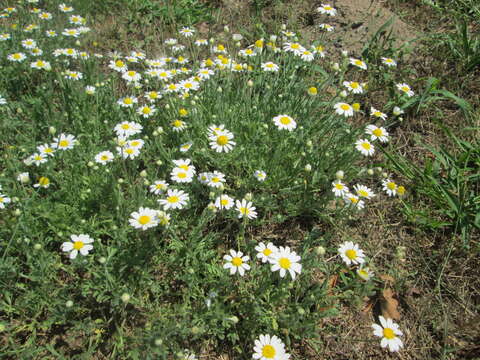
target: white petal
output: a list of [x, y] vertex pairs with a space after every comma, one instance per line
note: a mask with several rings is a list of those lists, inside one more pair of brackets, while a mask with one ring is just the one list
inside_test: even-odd
[[74, 250], [70, 252], [69, 257], [71, 259], [75, 259], [78, 254], [78, 250], [75, 250], [74, 248]]

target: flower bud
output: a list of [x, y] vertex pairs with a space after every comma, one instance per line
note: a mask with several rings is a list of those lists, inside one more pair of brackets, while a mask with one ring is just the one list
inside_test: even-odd
[[312, 170], [312, 166], [310, 164], [306, 164], [304, 170], [307, 172], [311, 172]]
[[251, 201], [253, 198], [253, 194], [251, 193], [247, 193], [244, 198], [248, 201]]
[[72, 300], [68, 300], [65, 304], [65, 305], [67, 308], [71, 308], [73, 306], [73, 302]]
[[38, 243], [34, 244], [34, 249], [36, 250], [40, 250], [42, 247], [42, 245]]
[[131, 298], [129, 294], [127, 293], [123, 293], [121, 296], [121, 298], [122, 302], [127, 303], [129, 302]]
[[101, 264], [105, 264], [107, 260], [105, 257], [100, 257], [98, 260], [99, 263]]
[[243, 38], [244, 37], [240, 34], [233, 34], [232, 37], [233, 40], [239, 42], [237, 41], [241, 41]]
[[147, 172], [146, 170], [142, 170], [140, 173], [140, 177], [145, 178], [147, 177]]
[[367, 172], [367, 174], [371, 176], [374, 175], [374, 170], [372, 169], [368, 169]]
[[315, 249], [315, 253], [319, 256], [323, 256], [326, 252], [325, 248], [321, 246], [317, 246]]
[[52, 126], [50, 126], [48, 131], [50, 132], [48, 133], [52, 135], [56, 133], [56, 128]]
[[341, 170], [340, 170], [336, 172], [335, 176], [337, 180], [342, 180], [344, 177], [344, 172]]

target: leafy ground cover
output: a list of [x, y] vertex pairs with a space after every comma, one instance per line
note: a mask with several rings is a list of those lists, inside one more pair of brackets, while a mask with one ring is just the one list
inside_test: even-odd
[[[448, 33], [425, 35], [406, 44], [397, 40], [388, 20], [374, 31], [351, 50], [329, 29], [348, 26], [341, 21], [350, 4], [339, 2], [335, 8], [321, 4], [254, 1], [250, 4], [187, 2], [128, 1], [111, 17], [111, 3], [79, 1], [72, 3], [25, 1], [3, 9], [0, 49], [3, 74], [0, 85], [2, 121], [1, 234], [1, 354], [6, 358], [153, 358], [297, 359], [436, 358], [475, 358], [477, 350], [479, 200], [478, 195], [478, 98], [466, 92], [475, 86], [477, 42], [471, 24], [479, 12], [435, 4], [408, 5], [398, 1], [391, 10], [401, 12], [405, 23], [423, 10], [439, 23], [455, 11]], [[414, 52], [449, 73], [434, 72], [412, 56]], [[431, 52], [432, 47], [449, 54], [446, 62]], [[354, 31], [367, 23], [355, 20]]]

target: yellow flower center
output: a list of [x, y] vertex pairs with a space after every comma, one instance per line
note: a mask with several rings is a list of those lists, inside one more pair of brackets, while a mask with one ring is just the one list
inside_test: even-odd
[[267, 248], [265, 249], [264, 249], [262, 253], [266, 256], [268, 256], [272, 254], [272, 250]]
[[396, 337], [393, 330], [389, 328], [384, 328], [383, 331], [383, 336], [388, 339], [390, 340], [395, 338]]
[[142, 113], [145, 114], [149, 114], [151, 113], [151, 109], [148, 107], [143, 107], [142, 109]]
[[218, 145], [223, 146], [227, 144], [228, 142], [228, 137], [224, 135], [221, 135], [217, 137], [217, 141], [216, 141]]
[[239, 209], [240, 213], [244, 215], [248, 215], [249, 213], [249, 209], [246, 207], [240, 207]]
[[350, 110], [350, 105], [346, 104], [343, 104], [339, 107], [343, 110], [346, 111]]
[[182, 126], [183, 124], [183, 122], [179, 120], [175, 120], [172, 124], [174, 127], [178, 127], [177, 128]]
[[134, 149], [132, 148], [128, 148], [124, 151], [128, 154], [133, 154], [134, 153]]
[[363, 62], [360, 60], [355, 60], [355, 64], [359, 66], [363, 66]]
[[332, 8], [332, 7], [327, 5], [323, 7], [325, 8], [324, 9], [328, 11], [333, 9]]
[[359, 196], [364, 197], [368, 197], [369, 195], [369, 194], [366, 190], [360, 189], [361, 190], [357, 190], [359, 191], [357, 192]]
[[335, 186], [336, 189], [340, 190], [344, 189], [344, 186], [342, 184], [338, 183], [336, 183]]
[[18, 53], [17, 53], [13, 55], [13, 58], [17, 60], [21, 58], [21, 55]]
[[181, 172], [177, 174], [178, 177], [182, 179], [186, 178], [187, 176], [187, 174], [183, 172]]
[[37, 61], [37, 66], [40, 67], [44, 67], [45, 65], [46, 64], [42, 61], [41, 60]]
[[388, 182], [386, 185], [387, 188], [391, 190], [395, 190], [396, 186], [397, 185], [393, 182]]
[[101, 160], [105, 161], [108, 160], [109, 157], [106, 155], [102, 155], [101, 158]]
[[234, 257], [232, 260], [232, 264], [237, 267], [241, 266], [243, 262], [241, 258], [239, 257]]
[[81, 250], [79, 249], [83, 248], [84, 244], [82, 241], [75, 241], [73, 247], [76, 250]]
[[126, 130], [130, 129], [130, 126], [127, 122], [126, 124], [122, 124], [122, 129]]
[[39, 180], [39, 185], [44, 186], [45, 186], [49, 185], [50, 181], [49, 179], [45, 177], [41, 177]]
[[178, 167], [184, 170], [187, 171], [189, 170], [189, 166], [187, 165], [183, 164]]
[[134, 71], [129, 71], [127, 72], [128, 76], [132, 77], [136, 75], [136, 72]]
[[356, 259], [357, 255], [357, 252], [355, 250], [351, 249], [345, 251], [345, 255], [351, 260], [352, 260]]
[[355, 197], [350, 197], [349, 199], [351, 202], [356, 204], [359, 200]]
[[146, 215], [143, 215], [139, 217], [138, 222], [142, 225], [148, 224], [151, 220], [151, 217]]
[[69, 144], [70, 143], [66, 140], [62, 140], [59, 142], [59, 146], [62, 147], [67, 147]]
[[376, 129], [372, 131], [373, 135], [377, 136], [378, 137], [382, 136], [383, 135], [383, 131], [379, 128]]
[[409, 87], [405, 86], [404, 85], [401, 89], [402, 91], [407, 92], [410, 90]]
[[252, 49], [248, 49], [244, 52], [249, 55], [253, 54], [253, 50]]
[[289, 269], [291, 266], [291, 261], [287, 258], [280, 258], [279, 263], [280, 267], [284, 269]]
[[221, 199], [220, 203], [223, 207], [224, 206], [228, 205], [228, 200], [226, 199]]
[[225, 47], [223, 45], [219, 44], [217, 47], [217, 50], [221, 51], [225, 50]]
[[169, 196], [167, 199], [168, 202], [171, 203], [177, 203], [179, 201], [179, 197], [177, 196]]
[[371, 145], [370, 144], [365, 142], [366, 143], [362, 143], [361, 145], [363, 149], [364, 148], [365, 150], [369, 150], [371, 149]]
[[351, 82], [350, 87], [353, 89], [357, 89], [359, 87], [359, 83], [357, 82]]
[[275, 348], [271, 345], [265, 345], [262, 349], [262, 356], [265, 358], [272, 359], [275, 357], [276, 353]]
[[120, 60], [116, 60], [118, 61], [115, 61], [115, 66], [120, 67], [124, 67], [124, 62]]
[[188, 113], [189, 112], [185, 109], [180, 109], [179, 112], [180, 116], [186, 116]]
[[291, 44], [291, 48], [294, 49], [299, 49], [300, 47], [300, 45], [296, 43], [292, 43], [294, 44]]
[[280, 118], [280, 120], [281, 124], [286, 125], [290, 124], [291, 121], [289, 117], [284, 117], [286, 116]]

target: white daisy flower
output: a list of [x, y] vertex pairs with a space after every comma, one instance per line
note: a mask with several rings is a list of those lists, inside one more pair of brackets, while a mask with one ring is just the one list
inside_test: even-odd
[[11, 202], [11, 200], [7, 195], [1, 194], [0, 195], [0, 209], [4, 209], [5, 208], [7, 204]]
[[321, 6], [317, 8], [317, 11], [322, 14], [325, 14], [331, 16], [335, 16], [337, 12], [337, 10], [330, 5], [328, 4], [322, 4]]
[[324, 23], [323, 23], [319, 25], [319, 28], [323, 30], [329, 32], [331, 32], [335, 29], [334, 28], [332, 25]]
[[234, 250], [230, 250], [230, 255], [226, 254], [223, 258], [227, 261], [223, 266], [224, 269], [230, 269], [230, 274], [233, 275], [238, 271], [239, 275], [242, 276], [244, 275], [246, 271], [250, 270], [250, 266], [246, 263], [250, 260], [249, 256], [243, 256], [243, 253], [239, 251], [237, 252]]
[[382, 348], [388, 347], [390, 352], [396, 352], [400, 350], [403, 346], [403, 341], [397, 336], [402, 336], [403, 334], [399, 327], [393, 320], [388, 318], [386, 320], [383, 316], [379, 316], [381, 326], [377, 324], [371, 324], [374, 331], [373, 334], [378, 337], [381, 337], [382, 339], [380, 344]]
[[272, 272], [280, 271], [280, 277], [284, 278], [288, 270], [293, 280], [295, 280], [296, 275], [301, 273], [302, 266], [298, 263], [301, 258], [293, 251], [291, 251], [289, 247], [279, 247], [278, 251], [272, 253], [268, 259], [272, 266], [271, 268]]
[[13, 53], [8, 55], [7, 58], [10, 61], [17, 62], [21, 62], [26, 59], [26, 55], [23, 53], [19, 52], [17, 53]]
[[160, 195], [161, 194], [167, 190], [169, 185], [166, 181], [162, 180], [155, 180], [154, 183], [149, 186], [149, 188], [150, 192], [156, 195]]
[[361, 60], [353, 58], [352, 58], [349, 59], [350, 63], [351, 64], [360, 68], [364, 70], [367, 70], [367, 64]]
[[366, 134], [370, 135], [371, 137], [371, 141], [375, 141], [377, 138], [380, 142], [385, 143], [389, 141], [389, 135], [385, 128], [381, 127], [376, 127], [378, 126], [371, 124], [373, 125], [368, 125], [366, 128]]
[[363, 209], [365, 204], [364, 201], [359, 198], [360, 197], [351, 193], [347, 193], [343, 198], [346, 203], [351, 206], [359, 210]]
[[113, 153], [109, 151], [102, 151], [95, 156], [95, 162], [101, 164], [101, 165], [105, 165], [109, 162], [113, 161], [114, 157]]
[[189, 195], [183, 191], [181, 190], [172, 189], [168, 189], [167, 192], [166, 197], [167, 198], [158, 200], [158, 201], [163, 207], [165, 211], [169, 210], [170, 209], [181, 209], [186, 206], [186, 205], [189, 200]]
[[175, 167], [171, 172], [170, 176], [172, 181], [179, 183], [188, 183], [192, 182], [194, 174], [193, 172], [184, 169], [179, 167]]
[[354, 186], [354, 190], [356, 191], [357, 197], [358, 195], [361, 199], [362, 198], [370, 199], [375, 196], [374, 192], [369, 188], [366, 186], [357, 184], [357, 185]]
[[296, 128], [296, 123], [294, 119], [288, 115], [283, 114], [275, 117], [273, 119], [274, 124], [281, 130], [286, 130], [291, 131]]
[[382, 189], [386, 192], [388, 196], [396, 196], [397, 194], [398, 187], [396, 183], [389, 179], [386, 179], [382, 181]]
[[144, 118], [148, 118], [154, 115], [157, 110], [156, 109], [154, 105], [148, 106], [149, 105], [146, 105], [139, 107], [136, 112], [141, 116]]
[[342, 181], [337, 179], [333, 182], [332, 183], [332, 187], [333, 185], [332, 191], [336, 197], [343, 197], [347, 194], [349, 193], [349, 189]]
[[218, 132], [214, 135], [209, 136], [210, 144], [211, 148], [217, 152], [226, 152], [226, 153], [232, 150], [236, 143], [232, 140], [234, 137], [233, 133], [227, 130], [223, 130], [225, 131]]
[[384, 64], [389, 67], [396, 67], [397, 65], [396, 61], [394, 59], [390, 58], [382, 57], [381, 59], [383, 64]]
[[249, 219], [253, 219], [257, 217], [257, 213], [255, 210], [257, 209], [251, 204], [253, 203], [245, 199], [240, 200], [236, 200], [236, 209], [238, 212], [238, 218], [241, 218], [246, 217]]
[[365, 262], [364, 258], [365, 256], [363, 250], [360, 249], [358, 245], [350, 241], [349, 241], [339, 245], [338, 252], [344, 262], [349, 266], [353, 264], [359, 265]]
[[357, 275], [362, 279], [365, 281], [369, 281], [374, 275], [373, 271], [371, 271], [368, 267], [362, 268], [364, 267], [360, 267], [360, 268], [356, 270]]
[[359, 94], [363, 93], [363, 88], [361, 84], [355, 81], [344, 81], [343, 84], [347, 89], [349, 91], [355, 94]]
[[130, 70], [123, 72], [122, 77], [122, 78], [128, 82], [134, 82], [136, 83], [140, 81], [141, 79], [141, 74], [137, 72], [132, 70]]
[[93, 250], [93, 245], [90, 244], [95, 241], [89, 235], [83, 234], [78, 235], [70, 235], [71, 241], [69, 242], [64, 242], [61, 246], [62, 251], [71, 253], [69, 255], [69, 259], [75, 259], [79, 253], [84, 256], [88, 255], [89, 251]]
[[262, 170], [257, 170], [254, 172], [254, 176], [258, 181], [262, 182], [265, 181], [265, 180], [267, 176], [266, 172]]
[[123, 137], [127, 138], [133, 135], [137, 134], [141, 132], [143, 128], [142, 125], [137, 123], [133, 122], [124, 121], [124, 122], [117, 124], [114, 128], [115, 134], [119, 137]]
[[409, 98], [410, 97], [414, 96], [414, 92], [412, 91], [410, 86], [408, 84], [404, 83], [398, 83], [400, 84], [396, 84], [397, 89], [402, 92], [406, 94]]
[[338, 115], [342, 115], [346, 117], [349, 117], [354, 115], [354, 110], [352, 106], [346, 103], [339, 102], [341, 103], [336, 103], [334, 106], [335, 111]]
[[261, 66], [262, 70], [269, 72], [278, 72], [279, 68], [280, 67], [276, 64], [272, 62], [264, 62], [266, 63], [262, 63]]
[[60, 150], [65, 150], [72, 149], [75, 144], [76, 140], [74, 136], [69, 134], [64, 134], [63, 132], [60, 136], [53, 139], [53, 143], [50, 145], [54, 148]]
[[356, 149], [360, 152], [365, 156], [371, 156], [373, 155], [375, 150], [374, 145], [370, 143], [367, 139], [360, 139], [355, 142]]
[[261, 242], [254, 248], [257, 252], [257, 258], [261, 259], [262, 263], [266, 263], [274, 253], [278, 252], [278, 248], [270, 242], [266, 245], [262, 242]]
[[233, 207], [234, 205], [234, 199], [224, 193], [216, 198], [214, 203], [215, 207], [221, 210], [223, 209], [227, 209], [227, 210]]
[[129, 221], [130, 225], [137, 229], [147, 230], [148, 229], [154, 227], [158, 225], [157, 210], [149, 208], [140, 207], [138, 211], [131, 213]]
[[386, 120], [387, 116], [386, 114], [378, 110], [373, 107], [371, 107], [370, 111], [370, 115], [375, 117], [380, 118], [383, 120]]
[[218, 188], [222, 187], [223, 183], [225, 183], [225, 175], [222, 173], [217, 171], [213, 171], [215, 172], [209, 174], [208, 181], [207, 185], [211, 187]]
[[48, 144], [38, 145], [37, 149], [40, 153], [44, 155], [53, 157], [55, 152], [55, 148]]
[[281, 340], [276, 336], [271, 336], [266, 334], [264, 335], [260, 335], [258, 339], [255, 340], [254, 353], [252, 357], [257, 360], [286, 360], [290, 359], [290, 354], [286, 353], [285, 346]]

